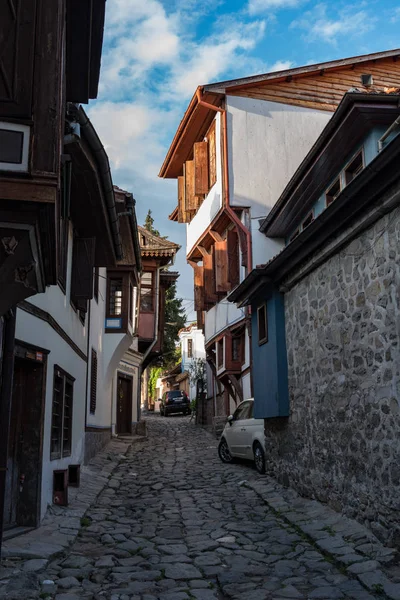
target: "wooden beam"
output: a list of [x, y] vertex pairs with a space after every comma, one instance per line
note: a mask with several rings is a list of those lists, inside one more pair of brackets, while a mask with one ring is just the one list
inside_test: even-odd
[[224, 238], [216, 231], [212, 229], [211, 228], [209, 232], [215, 241], [221, 242], [224, 241]]

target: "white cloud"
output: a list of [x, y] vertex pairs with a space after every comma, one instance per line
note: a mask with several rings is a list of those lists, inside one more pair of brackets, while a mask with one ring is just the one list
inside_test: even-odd
[[269, 67], [267, 72], [275, 72], [280, 71], [287, 70], [293, 67], [294, 66], [294, 62], [287, 60], [286, 61], [282, 60], [278, 60], [273, 64]]
[[391, 14], [390, 21], [393, 23], [400, 21], [400, 7], [398, 7], [389, 13]]
[[299, 28], [305, 30], [307, 39], [311, 41], [320, 40], [334, 44], [336, 43], [338, 37], [348, 35], [354, 36], [363, 34], [373, 29], [375, 22], [375, 18], [370, 15], [366, 10], [358, 10], [352, 6], [348, 6], [344, 9], [338, 12], [335, 17], [329, 17], [326, 4], [319, 4], [311, 11], [306, 12], [301, 19], [294, 21], [291, 25], [292, 28]]
[[149, 207], [152, 209], [157, 228], [183, 247], [176, 260], [182, 273], [178, 286], [183, 296], [193, 297], [193, 273], [185, 268], [185, 228], [167, 220], [176, 205], [176, 182], [158, 179], [158, 173], [177, 126], [190, 98], [198, 85], [224, 78], [233, 73], [238, 76], [262, 71], [265, 66], [260, 60], [251, 58], [251, 51], [264, 36], [265, 24], [263, 20], [235, 14], [224, 21], [214, 15], [207, 31], [199, 39], [197, 26], [204, 22], [206, 11], [215, 9], [215, 0], [206, 0], [200, 5], [193, 0], [186, 3], [163, 2], [159, 0], [108, 0], [99, 99], [90, 105], [88, 112], [109, 156], [114, 183], [132, 192], [137, 200], [138, 221], [142, 223]]
[[248, 10], [251, 15], [263, 14], [269, 11], [273, 11], [281, 9], [294, 8], [308, 0], [249, 0], [248, 6]]

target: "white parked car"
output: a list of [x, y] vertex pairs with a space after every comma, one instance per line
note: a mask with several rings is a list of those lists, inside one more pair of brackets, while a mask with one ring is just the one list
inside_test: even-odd
[[265, 450], [264, 419], [253, 419], [253, 399], [247, 399], [240, 403], [233, 414], [229, 416], [227, 422], [221, 436], [218, 448], [219, 458], [226, 463], [232, 463], [235, 457], [254, 460], [257, 471], [262, 474], [265, 473]]

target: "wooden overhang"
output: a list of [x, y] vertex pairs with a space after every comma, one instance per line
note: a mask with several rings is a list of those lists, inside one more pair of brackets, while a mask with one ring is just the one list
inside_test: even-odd
[[200, 246], [208, 250], [215, 244], [215, 236], [212, 235], [214, 231], [219, 234], [223, 234], [226, 229], [233, 222], [230, 216], [223, 207], [212, 220], [212, 221], [189, 251], [187, 255], [187, 260], [196, 262], [203, 260], [203, 255], [199, 247]]
[[135, 275], [136, 281], [138, 284], [138, 274], [141, 270], [141, 254], [138, 233], [138, 229], [135, 208], [136, 201], [131, 193], [114, 186], [114, 193], [116, 205], [116, 209], [119, 220], [120, 227], [123, 258], [117, 262], [117, 268], [133, 270]]
[[67, 0], [66, 5], [66, 98], [68, 102], [88, 103], [90, 99], [97, 99], [99, 81], [105, 16], [105, 6], [106, 0]]
[[[159, 173], [159, 177], [168, 178], [176, 178], [182, 174], [184, 163], [192, 158], [194, 143], [203, 139], [215, 115], [215, 110], [199, 104], [198, 96], [201, 91], [203, 102], [223, 108], [226, 95], [246, 96], [333, 112], [339, 104], [343, 95], [350, 87], [361, 86], [360, 74], [364, 72], [373, 74], [379, 89], [400, 84], [400, 66], [392, 66], [400, 57], [400, 48], [387, 51], [369, 54], [248, 77], [199, 86], [192, 99], [177, 130]], [[262, 92], [257, 88], [266, 88]], [[174, 213], [171, 216], [174, 221]]]
[[[400, 173], [398, 167], [400, 156], [400, 135], [397, 135], [342, 191], [332, 203], [304, 230], [272, 259], [264, 265], [257, 266], [235, 290], [228, 296], [227, 300], [242, 306], [249, 304], [265, 286], [274, 286], [285, 280], [290, 273], [302, 265], [305, 274], [316, 267], [329, 257], [329, 253], [318, 260], [312, 260], [306, 270], [304, 266], [306, 262], [320, 248], [346, 228], [360, 220], [359, 228], [354, 227], [353, 236], [372, 224], [376, 219], [400, 205], [400, 193], [399, 189]], [[388, 194], [390, 200], [383, 198], [386, 191], [395, 187], [396, 192]], [[349, 237], [343, 236], [342, 244], [348, 243]], [[337, 253], [337, 247], [333, 246], [330, 253]], [[369, 212], [369, 216], [361, 221], [362, 216]], [[370, 211], [375, 207], [375, 212]]]
[[174, 260], [176, 253], [181, 249], [179, 245], [169, 240], [151, 233], [145, 228], [141, 226], [138, 226], [139, 241], [142, 260], [154, 258], [160, 266], [165, 265]]
[[343, 161], [351, 152], [356, 150], [358, 145], [372, 127], [377, 125], [390, 126], [400, 113], [400, 96], [396, 94], [370, 94], [349, 92], [344, 97], [339, 107], [297, 170], [274, 206], [260, 227], [260, 231], [269, 237], [285, 238], [309, 211], [330, 183], [343, 167]]
[[81, 136], [75, 138], [65, 146], [65, 151], [71, 156], [72, 168], [70, 214], [79, 236], [89, 238], [96, 238], [98, 242], [95, 249], [95, 266], [112, 268], [116, 265], [116, 261], [122, 259], [122, 246], [119, 221], [116, 210], [114, 191], [108, 159], [103, 146], [93, 126], [87, 117], [82, 107], [79, 107], [79, 120], [81, 127]]
[[[166, 178], [176, 178], [183, 174], [183, 164], [193, 156], [193, 143], [203, 140], [215, 116], [215, 111], [212, 109], [199, 104], [197, 89], [180, 123], [159, 173], [159, 177]], [[217, 107], [221, 106], [223, 98], [222, 94], [206, 93], [201, 100]]]

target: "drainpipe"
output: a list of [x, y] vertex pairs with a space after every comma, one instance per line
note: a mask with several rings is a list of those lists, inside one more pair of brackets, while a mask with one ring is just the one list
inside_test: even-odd
[[399, 116], [386, 131], [378, 141], [378, 152], [382, 152], [384, 142], [389, 136], [400, 124], [400, 116]]
[[142, 359], [142, 363], [139, 374], [139, 381], [140, 381], [144, 370], [142, 365], [149, 354], [157, 342], [158, 340], [158, 336], [159, 314], [159, 308], [160, 304], [159, 300], [160, 280], [160, 276], [161, 270], [165, 267], [158, 267], [157, 272], [156, 291], [157, 305], [155, 325], [155, 338], [154, 340], [144, 354]]
[[228, 162], [228, 146], [227, 123], [227, 113], [226, 109], [215, 106], [202, 100], [202, 93], [199, 87], [196, 92], [198, 104], [216, 112], [220, 112], [223, 123], [223, 148], [224, 158], [223, 163], [225, 187], [225, 203], [224, 210], [239, 229], [246, 235], [247, 245], [247, 264], [248, 274], [252, 269], [252, 255], [251, 232], [242, 222], [230, 205], [229, 177]]

